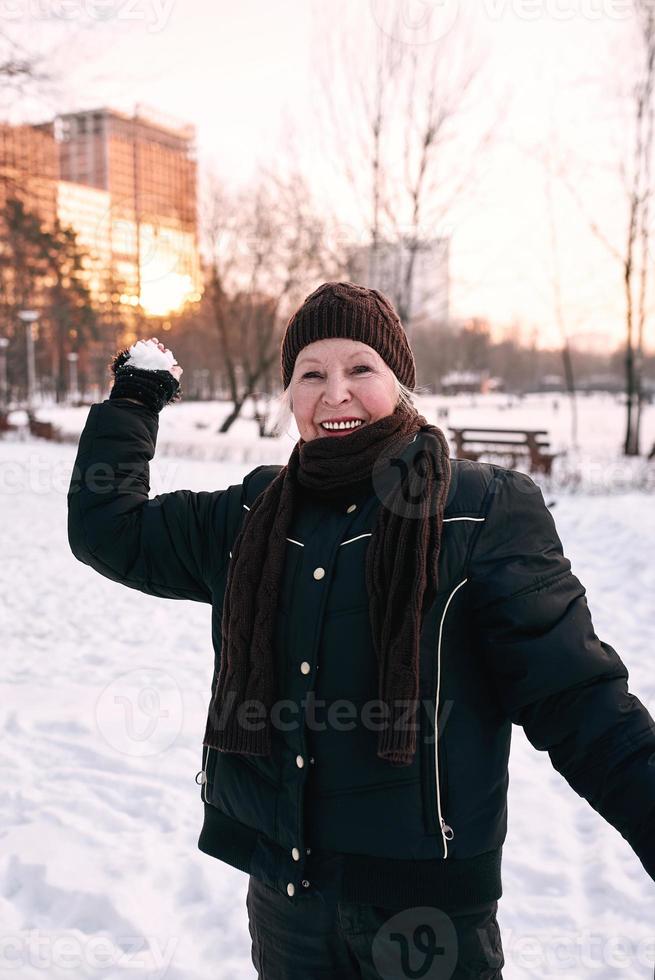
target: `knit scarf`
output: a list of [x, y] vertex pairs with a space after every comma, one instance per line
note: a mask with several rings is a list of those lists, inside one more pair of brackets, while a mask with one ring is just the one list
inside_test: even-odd
[[273, 639], [278, 596], [293, 513], [302, 487], [321, 500], [335, 499], [356, 487], [372, 486], [381, 503], [367, 550], [365, 571], [373, 642], [379, 670], [378, 694], [384, 710], [384, 724], [380, 726], [377, 755], [395, 765], [410, 765], [416, 749], [415, 717], [419, 686], [419, 642], [422, 618], [436, 596], [444, 508], [450, 481], [449, 446], [442, 432], [415, 411], [398, 405], [393, 413], [352, 431], [345, 436], [298, 440], [286, 465], [253, 502], [232, 548], [223, 607], [221, 665], [214, 682], [203, 744], [221, 751], [253, 755], [271, 754], [270, 710], [280, 692], [276, 691]]

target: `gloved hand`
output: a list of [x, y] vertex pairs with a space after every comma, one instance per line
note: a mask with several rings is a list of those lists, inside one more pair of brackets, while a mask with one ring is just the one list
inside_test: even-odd
[[[129, 348], [124, 348], [115, 355], [109, 366], [115, 380], [109, 396], [109, 400], [118, 399], [128, 399], [140, 402], [157, 413], [167, 404], [181, 399], [180, 378], [183, 370], [174, 360], [172, 352], [155, 338], [148, 341], [138, 343]], [[152, 366], [138, 366], [146, 364], [155, 365], [159, 363], [167, 365], [160, 368]]]

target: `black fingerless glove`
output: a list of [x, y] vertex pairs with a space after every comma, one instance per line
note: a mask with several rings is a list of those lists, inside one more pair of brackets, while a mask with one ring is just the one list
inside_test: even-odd
[[135, 398], [157, 413], [167, 404], [181, 399], [181, 384], [168, 369], [142, 369], [133, 367], [125, 363], [130, 358], [129, 349], [125, 348], [116, 354], [109, 366], [115, 380], [108, 399]]

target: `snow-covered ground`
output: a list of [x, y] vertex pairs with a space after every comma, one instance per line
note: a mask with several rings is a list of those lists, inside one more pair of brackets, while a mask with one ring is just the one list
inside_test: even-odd
[[[209, 606], [159, 600], [116, 585], [74, 560], [66, 539], [66, 495], [76, 445], [0, 439], [3, 539], [0, 590], [4, 627], [0, 690], [2, 737], [0, 744], [0, 976], [25, 980], [138, 977], [172, 980], [248, 980], [253, 977], [245, 902], [247, 876], [197, 851], [203, 809], [194, 776], [198, 770], [212, 668]], [[503, 862], [504, 895], [498, 906], [508, 980], [543, 977], [652, 980], [655, 961], [655, 887], [624, 840], [589, 807], [515, 727], [510, 770], [509, 827]], [[630, 670], [630, 689], [655, 713], [653, 596], [655, 592], [655, 506], [642, 476], [655, 469], [655, 460], [622, 482], [626, 462], [619, 456], [624, 413], [611, 398], [580, 399], [580, 433], [588, 459], [576, 493], [563, 492], [565, 481], [549, 484], [547, 497], [572, 568], [586, 586], [597, 633], [615, 647]], [[258, 440], [251, 420], [240, 421], [228, 437], [213, 435], [225, 406], [179, 403], [161, 413], [160, 450], [152, 466], [152, 494], [178, 488], [211, 489], [234, 483], [259, 462], [287, 460], [296, 430], [279, 440]], [[550, 395], [502, 409], [504, 395], [488, 399], [424, 399], [421, 412], [436, 423], [533, 425], [550, 430], [556, 449], [567, 447], [568, 417], [562, 397], [555, 413]], [[80, 431], [88, 409], [42, 410], [71, 434]], [[644, 418], [644, 447], [655, 441], [655, 407]], [[211, 458], [190, 458], [193, 445]], [[436, 413], [447, 406], [448, 420]]]

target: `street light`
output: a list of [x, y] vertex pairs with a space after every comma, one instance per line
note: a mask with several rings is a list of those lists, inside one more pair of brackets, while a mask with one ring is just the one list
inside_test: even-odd
[[19, 319], [26, 324], [26, 343], [27, 365], [27, 394], [28, 410], [32, 408], [35, 388], [35, 367], [34, 344], [34, 323], [38, 320], [39, 312], [32, 310], [22, 310], [18, 312]]
[[69, 395], [72, 402], [77, 398], [78, 392], [77, 364], [78, 358], [78, 354], [75, 352], [71, 352], [67, 354], [67, 359], [69, 363]]
[[9, 340], [4, 337], [0, 337], [0, 401], [3, 407], [8, 408], [9, 402], [8, 380], [7, 373], [7, 349], [9, 345]]

